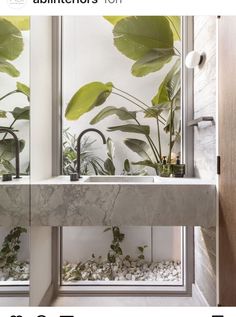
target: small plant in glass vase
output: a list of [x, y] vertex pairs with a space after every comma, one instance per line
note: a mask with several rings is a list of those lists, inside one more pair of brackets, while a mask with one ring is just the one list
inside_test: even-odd
[[[178, 49], [178, 43], [180, 40], [180, 17], [156, 16], [143, 16], [135, 17], [131, 16], [129, 17], [106, 17], [106, 19], [114, 25], [113, 32], [115, 47], [124, 55], [130, 59], [135, 61], [131, 71], [133, 76], [142, 77], [161, 70], [164, 66], [170, 63], [172, 65], [159, 86], [155, 95], [149, 104], [128, 92], [118, 87], [113, 82], [103, 83], [98, 81], [89, 83], [80, 88], [74, 95], [69, 102], [66, 110], [65, 115], [68, 120], [77, 120], [86, 113], [94, 110], [103, 105], [108, 101], [110, 96], [115, 95], [136, 107], [136, 110], [131, 111], [124, 107], [105, 106], [90, 122], [91, 126], [110, 116], [115, 116], [125, 124], [106, 128], [108, 132], [120, 131], [126, 133], [134, 133], [142, 137], [140, 138], [128, 138], [124, 140], [125, 145], [131, 150], [140, 156], [141, 160], [131, 163], [134, 165], [146, 166], [154, 169], [156, 174], [162, 175], [163, 165], [163, 142], [161, 138], [161, 129], [169, 135], [168, 150], [166, 154], [166, 164], [176, 163], [176, 155], [172, 155], [172, 151], [175, 145], [179, 143], [180, 139], [180, 122], [179, 117], [181, 84], [180, 53]], [[143, 119], [152, 119], [156, 127], [156, 134], [154, 138], [151, 134], [150, 125], [142, 123], [141, 115]]]

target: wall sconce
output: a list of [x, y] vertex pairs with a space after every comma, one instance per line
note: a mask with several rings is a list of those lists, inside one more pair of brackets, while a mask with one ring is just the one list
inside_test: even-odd
[[185, 60], [185, 64], [187, 68], [194, 68], [198, 66], [202, 66], [204, 64], [206, 56], [205, 53], [203, 53], [201, 54], [196, 51], [192, 51], [188, 53]]

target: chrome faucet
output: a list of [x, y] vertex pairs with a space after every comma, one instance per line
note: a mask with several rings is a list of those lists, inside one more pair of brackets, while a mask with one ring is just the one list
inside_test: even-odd
[[21, 178], [20, 175], [20, 146], [19, 141], [17, 136], [10, 128], [4, 127], [0, 127], [0, 133], [8, 133], [12, 135], [14, 139], [15, 143], [15, 157], [16, 165], [15, 163], [16, 174], [15, 178]]
[[86, 134], [88, 132], [94, 132], [98, 133], [101, 137], [103, 141], [103, 144], [106, 144], [106, 139], [103, 133], [97, 129], [91, 128], [90, 128], [81, 132], [79, 136], [78, 135], [77, 144], [77, 173], [79, 178], [81, 178], [81, 163], [80, 159], [81, 151], [81, 140], [84, 134]]

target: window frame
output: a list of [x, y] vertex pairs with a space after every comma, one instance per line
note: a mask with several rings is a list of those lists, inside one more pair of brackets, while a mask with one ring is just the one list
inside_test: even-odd
[[[53, 282], [55, 294], [60, 296], [87, 295], [124, 295], [155, 295], [161, 296], [165, 295], [172, 296], [191, 296], [192, 292], [192, 285], [194, 282], [194, 227], [184, 227], [182, 238], [184, 242], [183, 253], [185, 267], [183, 268], [184, 282], [184, 286], [174, 286], [174, 290], [169, 286], [165, 287], [157, 286], [153, 286], [149, 287], [141, 286], [142, 289], [135, 289], [136, 285], [126, 287], [114, 285], [101, 287], [97, 286], [79, 287], [81, 286], [63, 286], [61, 282], [62, 244], [62, 228], [54, 228], [53, 235], [53, 265], [52, 269], [53, 273]], [[63, 37], [62, 39], [63, 16], [54, 16], [52, 19], [52, 64], [52, 75], [53, 80], [52, 85], [53, 89], [52, 102], [52, 158], [53, 176], [57, 176], [62, 175], [63, 168], [62, 149], [62, 122], [63, 118], [62, 109], [62, 56], [63, 52], [62, 47]], [[181, 142], [182, 160], [186, 165], [186, 175], [189, 177], [193, 176], [193, 130], [187, 124], [193, 117], [193, 71], [183, 67], [187, 53], [193, 49], [193, 16], [183, 16], [182, 19], [182, 49], [182, 63], [181, 74], [182, 88], [181, 101], [182, 105], [181, 122]]]

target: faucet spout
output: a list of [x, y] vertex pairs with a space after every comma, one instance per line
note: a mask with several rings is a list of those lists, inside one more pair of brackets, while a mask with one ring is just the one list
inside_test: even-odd
[[91, 128], [90, 128], [81, 132], [79, 136], [78, 135], [77, 144], [77, 173], [79, 178], [81, 178], [81, 163], [80, 159], [81, 153], [81, 140], [84, 135], [89, 132], [94, 132], [98, 133], [101, 137], [103, 141], [103, 144], [106, 144], [106, 139], [103, 133], [97, 129]]
[[4, 127], [0, 127], [0, 133], [8, 133], [12, 135], [15, 142], [15, 155], [16, 167], [15, 165], [16, 170], [16, 174], [15, 178], [21, 178], [20, 175], [20, 147], [19, 140], [17, 136], [10, 128]]

